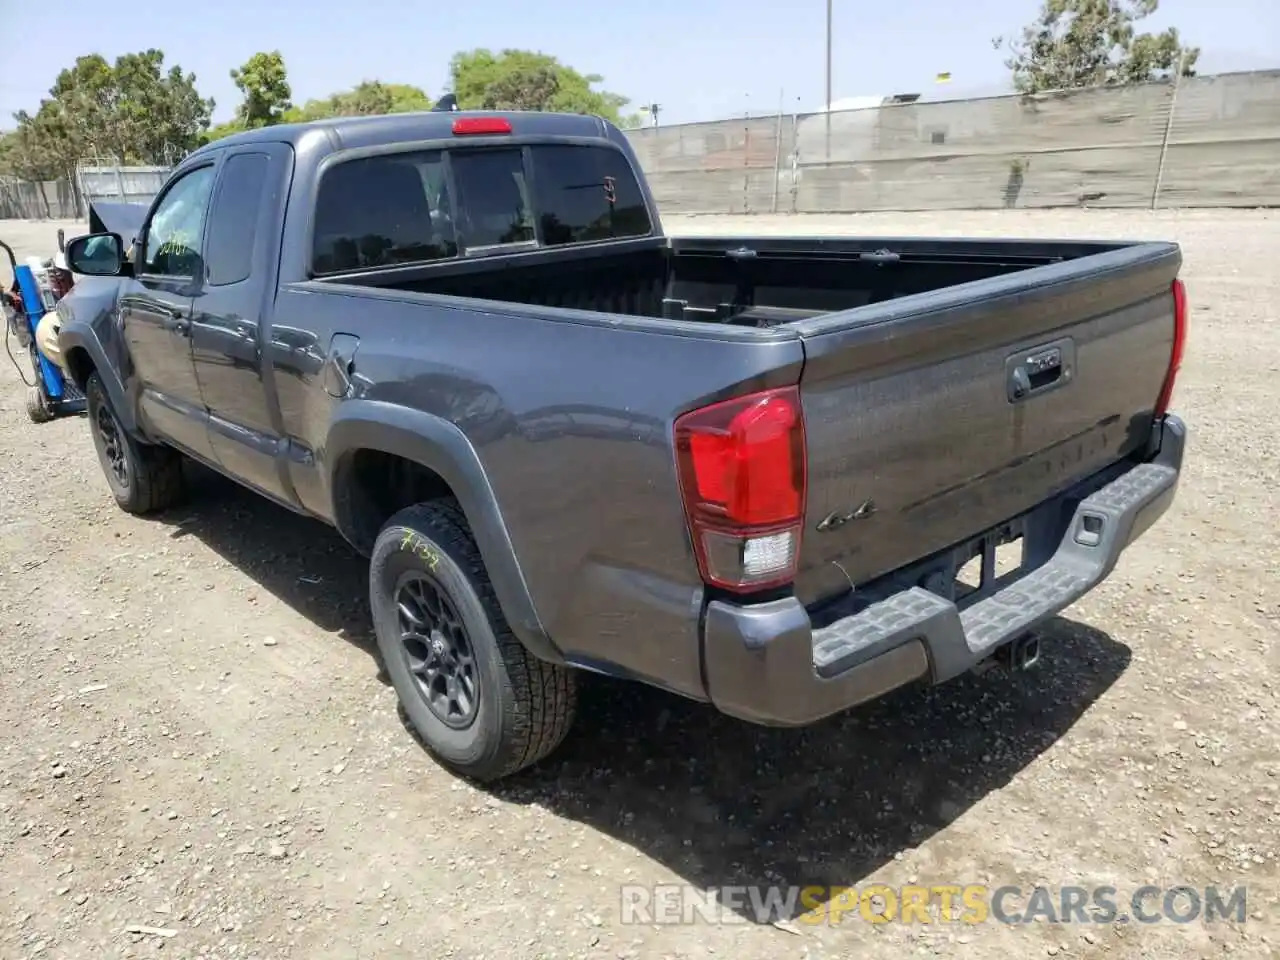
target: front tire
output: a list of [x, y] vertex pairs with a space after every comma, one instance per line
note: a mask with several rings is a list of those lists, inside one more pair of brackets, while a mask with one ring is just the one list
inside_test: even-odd
[[525, 768], [548, 756], [563, 740], [571, 726], [576, 706], [576, 679], [571, 669], [536, 659], [510, 631], [462, 512], [453, 502], [434, 502], [407, 507], [389, 519], [374, 544], [370, 569], [370, 602], [378, 645], [387, 672], [411, 726], [430, 751], [452, 770], [481, 782], [494, 781]]
[[182, 456], [170, 447], [142, 444], [125, 430], [111, 404], [99, 375], [95, 373], [88, 378], [85, 392], [91, 433], [105, 477], [118, 505], [130, 514], [146, 514], [164, 509], [178, 500], [183, 490]]

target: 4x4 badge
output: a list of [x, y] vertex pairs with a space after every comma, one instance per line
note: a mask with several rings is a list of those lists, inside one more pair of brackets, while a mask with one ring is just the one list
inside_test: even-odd
[[874, 514], [878, 508], [872, 499], [866, 499], [856, 509], [850, 512], [835, 511], [829, 514], [817, 525], [816, 529], [821, 532], [836, 529], [853, 520], [864, 519]]

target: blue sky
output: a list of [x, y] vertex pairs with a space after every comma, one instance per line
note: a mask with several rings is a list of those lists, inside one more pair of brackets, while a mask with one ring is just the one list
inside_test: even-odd
[[[98, 52], [109, 58], [153, 45], [166, 51], [168, 61], [196, 74], [200, 90], [217, 101], [215, 120], [230, 119], [239, 98], [227, 72], [258, 50], [282, 50], [297, 103], [346, 88], [365, 78], [416, 84], [436, 96], [446, 84], [449, 57], [459, 49], [519, 47], [548, 52], [581, 71], [603, 74], [606, 87], [639, 102], [663, 104], [663, 124], [776, 111], [781, 91], [789, 110], [818, 108], [824, 101], [825, 0], [641, 0], [623, 5], [591, 0], [477, 0], [430, 4], [408, 0], [235, 0], [195, 5], [188, 14], [162, 4], [154, 17], [129, 16], [130, 4], [108, 6], [97, 0], [63, 0], [42, 14], [20, 0], [0, 0], [5, 42], [0, 57], [0, 128], [10, 127], [13, 110], [36, 108], [60, 69], [82, 53]], [[833, 43], [833, 94], [835, 98], [919, 91], [932, 98], [996, 93], [1007, 87], [1007, 72], [989, 40], [998, 33], [1012, 33], [1035, 16], [1038, 0], [996, 0], [960, 5], [942, 0], [903, 0], [888, 4], [854, 0], [835, 0]], [[1202, 47], [1202, 73], [1280, 67], [1280, 1], [1266, 0], [1164, 0], [1147, 28], [1177, 24], [1187, 41]], [[933, 81], [939, 71], [951, 71], [953, 82], [943, 87]], [[14, 35], [21, 24], [28, 38]]]

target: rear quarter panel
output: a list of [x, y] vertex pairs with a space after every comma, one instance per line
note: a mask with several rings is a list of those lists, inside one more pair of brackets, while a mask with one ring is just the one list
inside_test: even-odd
[[[321, 488], [329, 472], [323, 439], [334, 410], [314, 380], [330, 334], [344, 331], [361, 337], [355, 366], [359, 395], [441, 417], [462, 429], [483, 464], [543, 629], [569, 661], [659, 683], [689, 696], [703, 697], [698, 641], [702, 586], [689, 544], [676, 476], [672, 434], [673, 419], [687, 409], [746, 388], [764, 388], [798, 381], [803, 355], [794, 335], [730, 330], [722, 340], [665, 331], [670, 322], [622, 322], [616, 317], [583, 320], [582, 313], [502, 304], [437, 305], [410, 294], [307, 282], [284, 290], [279, 300], [272, 335], [277, 381], [287, 432], [315, 452], [314, 468], [299, 466], [296, 487], [320, 513], [333, 492]], [[312, 346], [292, 342], [304, 328]]]

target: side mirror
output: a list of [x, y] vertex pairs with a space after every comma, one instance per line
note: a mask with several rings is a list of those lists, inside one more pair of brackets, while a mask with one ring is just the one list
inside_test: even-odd
[[65, 256], [68, 268], [73, 272], [90, 276], [119, 276], [126, 271], [123, 240], [119, 234], [111, 233], [100, 233], [75, 238], [66, 243]]

